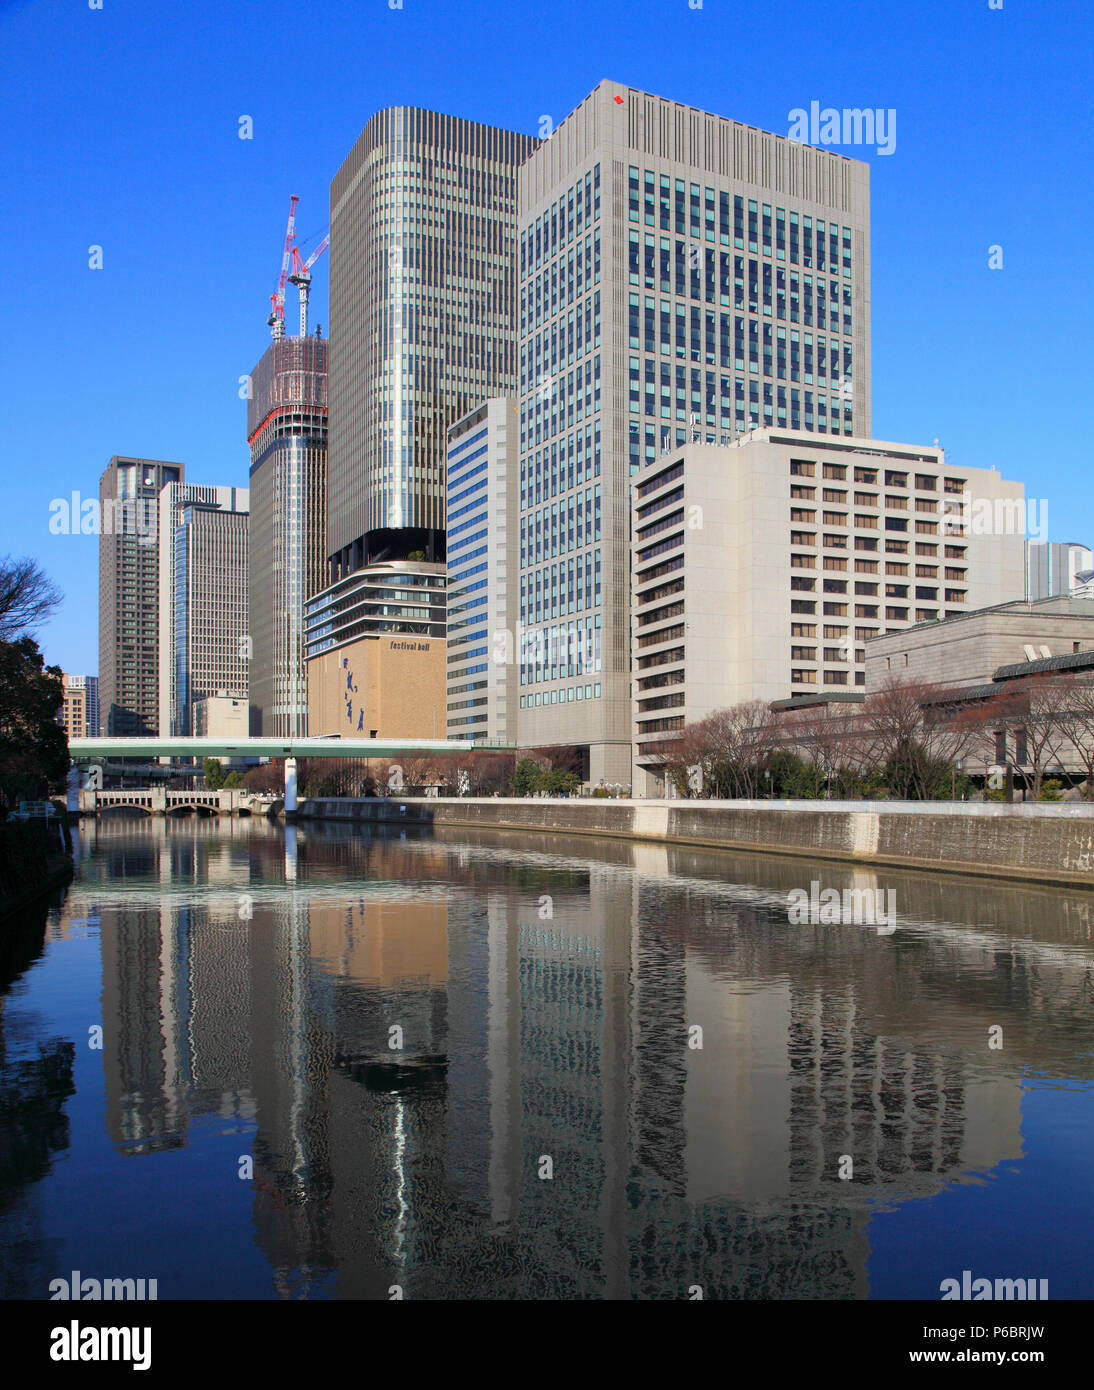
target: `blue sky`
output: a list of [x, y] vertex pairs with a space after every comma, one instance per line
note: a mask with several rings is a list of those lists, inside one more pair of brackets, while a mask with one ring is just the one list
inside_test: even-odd
[[[895, 109], [895, 151], [842, 150], [872, 162], [873, 427], [876, 438], [944, 444], [953, 463], [996, 468], [1047, 501], [1050, 538], [1094, 542], [1089, 366], [1076, 345], [1090, 334], [1091, 270], [1089, 246], [1094, 8], [1084, 0], [928, 0], [912, 5], [879, 5], [876, 0], [724, 0], [543, 4], [473, 0], [337, 0], [318, 6], [272, 0], [101, 0], [0, 0], [0, 107], [2, 111], [7, 331], [1, 335], [3, 476], [0, 553], [33, 554], [67, 593], [62, 611], [41, 635], [48, 659], [76, 673], [97, 671], [97, 539], [49, 533], [50, 501], [77, 492], [95, 497], [100, 472], [115, 452], [184, 461], [190, 482], [246, 484], [247, 456], [238, 381], [264, 351], [290, 192], [300, 194], [297, 231], [305, 251], [327, 231], [329, 182], [369, 115], [386, 104], [415, 104], [535, 134], [544, 114], [557, 123], [602, 79], [611, 79], [785, 134], [790, 110], [810, 104]], [[310, 321], [327, 324], [326, 258], [317, 264]], [[989, 246], [1003, 247], [1003, 269], [988, 270]], [[103, 246], [103, 269], [89, 270], [89, 246]], [[253, 118], [254, 140], [238, 139], [240, 116]]]

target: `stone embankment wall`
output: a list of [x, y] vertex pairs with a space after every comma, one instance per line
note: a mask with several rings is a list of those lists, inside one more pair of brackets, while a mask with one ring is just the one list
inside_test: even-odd
[[985, 809], [945, 804], [945, 811], [923, 803], [768, 803], [482, 798], [367, 800], [301, 798], [299, 819], [371, 821], [617, 837], [975, 875], [1094, 888], [1094, 807], [1045, 808], [1027, 807]]

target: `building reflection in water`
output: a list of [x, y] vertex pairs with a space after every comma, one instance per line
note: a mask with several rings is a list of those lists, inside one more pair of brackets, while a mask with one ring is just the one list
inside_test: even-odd
[[[1070, 1076], [1089, 1061], [1090, 900], [1078, 894], [894, 874], [877, 877], [834, 867], [655, 846], [453, 830], [355, 834], [350, 827], [180, 824], [146, 821], [88, 828], [70, 914], [101, 917], [107, 1123], [113, 1142], [132, 1157], [183, 1144], [197, 1115], [214, 1114], [254, 1149], [253, 1226], [279, 1296], [408, 1297], [683, 1297], [697, 1283], [708, 1297], [867, 1297], [870, 1218], [879, 1205], [927, 1197], [1023, 1155], [1021, 1106], [1027, 1069]], [[789, 926], [785, 895], [813, 877], [833, 886], [896, 888], [897, 932], [881, 936], [868, 926]], [[987, 1048], [988, 1027], [1006, 1025], [1005, 1051]], [[854, 1160], [853, 1180], [839, 1177], [845, 1154]]]

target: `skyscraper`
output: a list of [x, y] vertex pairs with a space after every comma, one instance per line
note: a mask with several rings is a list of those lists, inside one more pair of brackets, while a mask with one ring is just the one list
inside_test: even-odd
[[247, 693], [247, 576], [248, 494], [246, 489], [169, 483], [161, 493], [159, 529], [159, 735], [192, 735], [194, 703], [223, 691], [243, 698]]
[[516, 169], [537, 144], [535, 138], [416, 108], [394, 106], [372, 116], [331, 185], [331, 431], [327, 544], [334, 581], [373, 561], [415, 558], [431, 562], [444, 560], [444, 443], [448, 426], [486, 398], [512, 389], [516, 380]]
[[99, 697], [101, 733], [108, 736], [155, 736], [159, 723], [159, 568], [157, 542], [159, 495], [165, 485], [184, 481], [183, 464], [114, 456], [100, 479], [99, 604]]
[[[520, 622], [528, 631], [521, 662], [518, 740], [524, 747], [571, 743], [588, 750], [590, 780], [625, 785], [630, 782], [630, 662], [628, 568], [629, 479], [641, 466], [690, 440], [727, 443], [756, 424], [867, 437], [870, 432], [869, 216], [868, 165], [605, 81], [533, 153], [519, 173], [520, 377]], [[580, 676], [583, 699], [570, 704], [566, 695]]]
[[317, 337], [278, 339], [271, 344], [253, 372], [247, 415], [247, 435], [251, 453], [250, 484], [251, 519], [248, 551], [248, 616], [252, 650], [249, 687], [253, 734], [299, 737], [307, 732], [307, 701], [304, 647], [304, 604], [326, 581], [325, 527], [327, 466], [327, 343]]

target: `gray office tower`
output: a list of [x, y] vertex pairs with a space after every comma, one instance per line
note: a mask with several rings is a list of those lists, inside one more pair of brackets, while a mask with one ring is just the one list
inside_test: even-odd
[[277, 737], [304, 736], [307, 731], [307, 698], [304, 653], [304, 604], [327, 583], [325, 540], [327, 457], [327, 343], [316, 336], [274, 340], [253, 372], [247, 414], [247, 436], [251, 454], [248, 559], [248, 614], [251, 660], [249, 687], [251, 733]]
[[99, 490], [99, 702], [101, 734], [108, 736], [154, 736], [158, 733], [159, 705], [158, 635], [159, 631], [159, 562], [157, 542], [160, 491], [167, 483], [184, 481], [184, 465], [154, 460], [114, 456], [101, 476]]
[[630, 605], [628, 589], [629, 478], [644, 464], [687, 441], [730, 442], [757, 425], [866, 437], [870, 435], [869, 222], [868, 165], [610, 82], [603, 82], [531, 156], [519, 173], [520, 379], [520, 685], [517, 739], [522, 746], [577, 745], [586, 753], [592, 783], [630, 785]]
[[247, 635], [247, 576], [248, 496], [247, 489], [170, 483], [161, 492], [159, 528], [159, 736], [194, 735], [194, 707], [198, 702], [221, 693], [245, 699], [248, 685]]
[[331, 185], [330, 389], [331, 425], [327, 540], [332, 582], [348, 576], [372, 560], [444, 560], [446, 431], [449, 425], [488, 398], [513, 391], [516, 379], [516, 170], [537, 145], [535, 138], [416, 108], [396, 107], [380, 111], [368, 122]]

